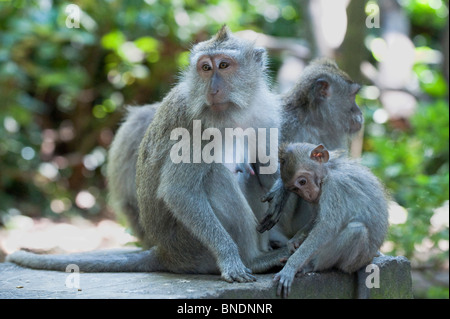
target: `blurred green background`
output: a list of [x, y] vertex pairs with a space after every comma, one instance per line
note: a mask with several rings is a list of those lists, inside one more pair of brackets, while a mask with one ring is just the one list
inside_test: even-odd
[[[251, 30], [270, 36], [271, 42], [266, 42], [271, 59], [271, 73], [274, 89], [282, 90], [281, 84], [290, 82], [281, 70], [293, 59], [300, 67], [316, 56], [327, 55], [335, 58], [340, 66], [364, 86], [357, 98], [366, 120], [361, 159], [386, 185], [396, 203], [392, 208], [390, 234], [382, 250], [387, 254], [405, 255], [428, 284], [415, 297], [448, 298], [449, 142], [448, 63], [448, 0], [381, 0], [377, 1], [347, 0], [251, 0], [247, 1], [229, 0], [204, 1], [198, 0], [129, 1], [113, 0], [94, 1], [0, 0], [0, 228], [13, 231], [15, 216], [43, 217], [58, 221], [80, 216], [95, 221], [115, 217], [107, 206], [105, 166], [108, 147], [121, 120], [125, 105], [138, 105], [161, 100], [174, 84], [181, 68], [186, 65], [191, 44], [208, 38], [225, 23], [234, 31]], [[81, 10], [79, 29], [75, 24], [71, 4], [76, 4]], [[327, 32], [342, 30], [341, 34], [326, 37]], [[447, 273], [446, 279], [440, 280], [442, 272]]]

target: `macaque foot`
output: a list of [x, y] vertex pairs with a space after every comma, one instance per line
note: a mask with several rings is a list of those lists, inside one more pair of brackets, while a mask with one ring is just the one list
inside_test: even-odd
[[243, 265], [241, 261], [240, 263], [239, 261], [240, 265], [237, 263], [230, 263], [225, 267], [222, 269], [221, 276], [224, 280], [231, 283], [234, 282], [251, 282], [256, 281], [256, 277], [252, 275], [252, 271], [248, 268]]

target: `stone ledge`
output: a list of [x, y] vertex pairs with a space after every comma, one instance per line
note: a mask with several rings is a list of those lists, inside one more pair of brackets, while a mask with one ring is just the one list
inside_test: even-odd
[[[37, 270], [23, 268], [11, 263], [0, 263], [0, 299], [54, 299], [111, 299], [200, 299], [204, 298], [255, 299], [264, 299], [277, 298], [276, 289], [272, 281], [273, 274], [256, 275], [258, 281], [251, 283], [228, 283], [221, 280], [219, 276], [207, 275], [184, 275], [165, 273], [79, 273], [80, 289], [74, 288], [67, 288], [65, 284], [66, 280], [70, 274], [62, 272]], [[358, 284], [356, 274], [346, 274], [336, 271], [329, 271], [320, 273], [310, 273], [296, 278], [289, 299], [300, 298], [358, 298]], [[412, 288], [409, 261], [404, 257], [383, 256], [374, 258], [373, 263], [379, 267], [380, 281], [380, 288], [368, 289], [366, 297], [373, 298], [412, 298]]]

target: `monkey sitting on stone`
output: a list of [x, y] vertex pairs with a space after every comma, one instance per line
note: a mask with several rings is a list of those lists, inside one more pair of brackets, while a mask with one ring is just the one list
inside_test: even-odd
[[[338, 149], [349, 150], [351, 140], [354, 135], [361, 130], [364, 119], [361, 111], [355, 100], [356, 95], [360, 89], [360, 85], [356, 83], [343, 71], [337, 65], [333, 60], [326, 58], [320, 58], [311, 62], [304, 70], [295, 86], [288, 92], [282, 96], [281, 131], [280, 144], [287, 143], [299, 143], [303, 142], [315, 144], [322, 143], [329, 151]], [[258, 202], [263, 195], [263, 201], [272, 203], [268, 208], [269, 213], [281, 217], [280, 222], [270, 231], [271, 245], [277, 247], [284, 246], [288, 240], [302, 228], [307, 231], [306, 227], [312, 217], [312, 212], [302, 199], [286, 191], [280, 180], [261, 191], [258, 196], [248, 199], [251, 207], [258, 207]], [[259, 202], [260, 211], [267, 211], [267, 206]], [[282, 215], [278, 214], [281, 209], [284, 211]], [[265, 231], [259, 225], [259, 231]], [[259, 220], [264, 216], [258, 215]], [[268, 189], [272, 190], [267, 193]]]
[[[279, 98], [269, 90], [266, 72], [267, 65], [266, 50], [236, 37], [225, 26], [211, 39], [197, 44], [191, 49], [190, 62], [179, 82], [165, 97], [158, 108], [140, 144], [136, 166], [137, 221], [136, 225], [144, 250], [120, 254], [101, 254], [37, 255], [21, 251], [12, 254], [6, 259], [20, 265], [40, 269], [65, 270], [68, 264], [77, 264], [82, 272], [129, 271], [145, 272], [163, 271], [183, 273], [220, 274], [224, 280], [242, 282], [255, 281], [253, 273], [266, 271], [275, 266], [281, 266], [280, 258], [287, 255], [287, 250], [283, 249], [266, 252], [261, 246], [260, 237], [256, 230], [257, 221], [233, 173], [221, 162], [190, 162], [198, 154], [193, 147], [188, 147], [188, 160], [177, 164], [172, 158], [178, 132], [190, 136], [194, 135], [195, 122], [201, 122], [201, 129], [210, 128], [222, 132], [229, 128], [278, 128]], [[226, 153], [233, 152], [233, 146], [220, 143]], [[200, 138], [202, 146], [207, 143]], [[130, 163], [131, 173], [134, 164]], [[115, 167], [111, 165], [109, 172]], [[141, 133], [142, 127], [137, 129]]]
[[[302, 198], [314, 213], [310, 232], [305, 236], [301, 230], [290, 240], [288, 246], [293, 253], [288, 259], [283, 269], [274, 276], [274, 281], [278, 281], [277, 294], [287, 298], [296, 273], [305, 273], [313, 271], [321, 271], [334, 267], [348, 273], [354, 272], [371, 261], [376, 255], [385, 238], [388, 228], [387, 196], [383, 186], [370, 170], [338, 151], [328, 152], [323, 145], [315, 145], [307, 143], [297, 143], [293, 144], [283, 144], [280, 148], [279, 155], [281, 179], [284, 188]], [[270, 229], [279, 217], [269, 215], [265, 220], [263, 227]]]

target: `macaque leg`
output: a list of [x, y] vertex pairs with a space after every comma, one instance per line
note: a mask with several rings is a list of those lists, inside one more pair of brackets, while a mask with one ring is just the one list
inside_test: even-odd
[[[345, 272], [350, 273], [356, 272], [358, 299], [366, 299], [370, 297], [370, 289], [366, 288], [365, 279], [367, 278], [367, 274], [365, 271], [365, 266], [371, 262], [373, 258], [379, 254], [379, 251], [375, 248], [371, 248], [369, 242], [367, 229], [365, 225], [359, 222], [353, 222], [348, 224], [346, 228], [340, 233], [337, 241], [319, 253], [314, 263], [314, 270], [327, 269], [330, 265], [335, 266], [339, 269]], [[335, 258], [330, 258], [334, 250]]]
[[[246, 266], [254, 272], [262, 272], [280, 264], [278, 257], [280, 253], [275, 253], [267, 255], [261, 252], [259, 233], [256, 230], [256, 219], [247, 201], [240, 190], [236, 179], [226, 179], [224, 175], [230, 175], [229, 170], [222, 170], [214, 173], [211, 177], [215, 182], [216, 187], [207, 188], [206, 191], [209, 199], [215, 199], [209, 202], [217, 218], [230, 235], [239, 248], [239, 253]], [[224, 196], [224, 194], [233, 194], [233, 196]]]
[[290, 256], [282, 270], [274, 276], [274, 281], [278, 282], [277, 287], [277, 295], [281, 296], [285, 299], [289, 295], [293, 281], [297, 272], [302, 271], [303, 273], [305, 269], [309, 269], [309, 264], [318, 251], [327, 246], [334, 238], [332, 230], [326, 225], [320, 225], [320, 224], [311, 230], [310, 234], [306, 238], [302, 245], [296, 250], [294, 254]]
[[351, 222], [338, 234], [337, 238], [329, 243], [329, 244], [322, 247], [313, 262], [314, 271], [318, 271], [335, 267], [347, 273], [351, 273], [356, 271], [363, 266], [369, 263], [377, 253], [377, 249], [371, 252], [368, 236], [368, 231], [365, 225], [360, 222]]

